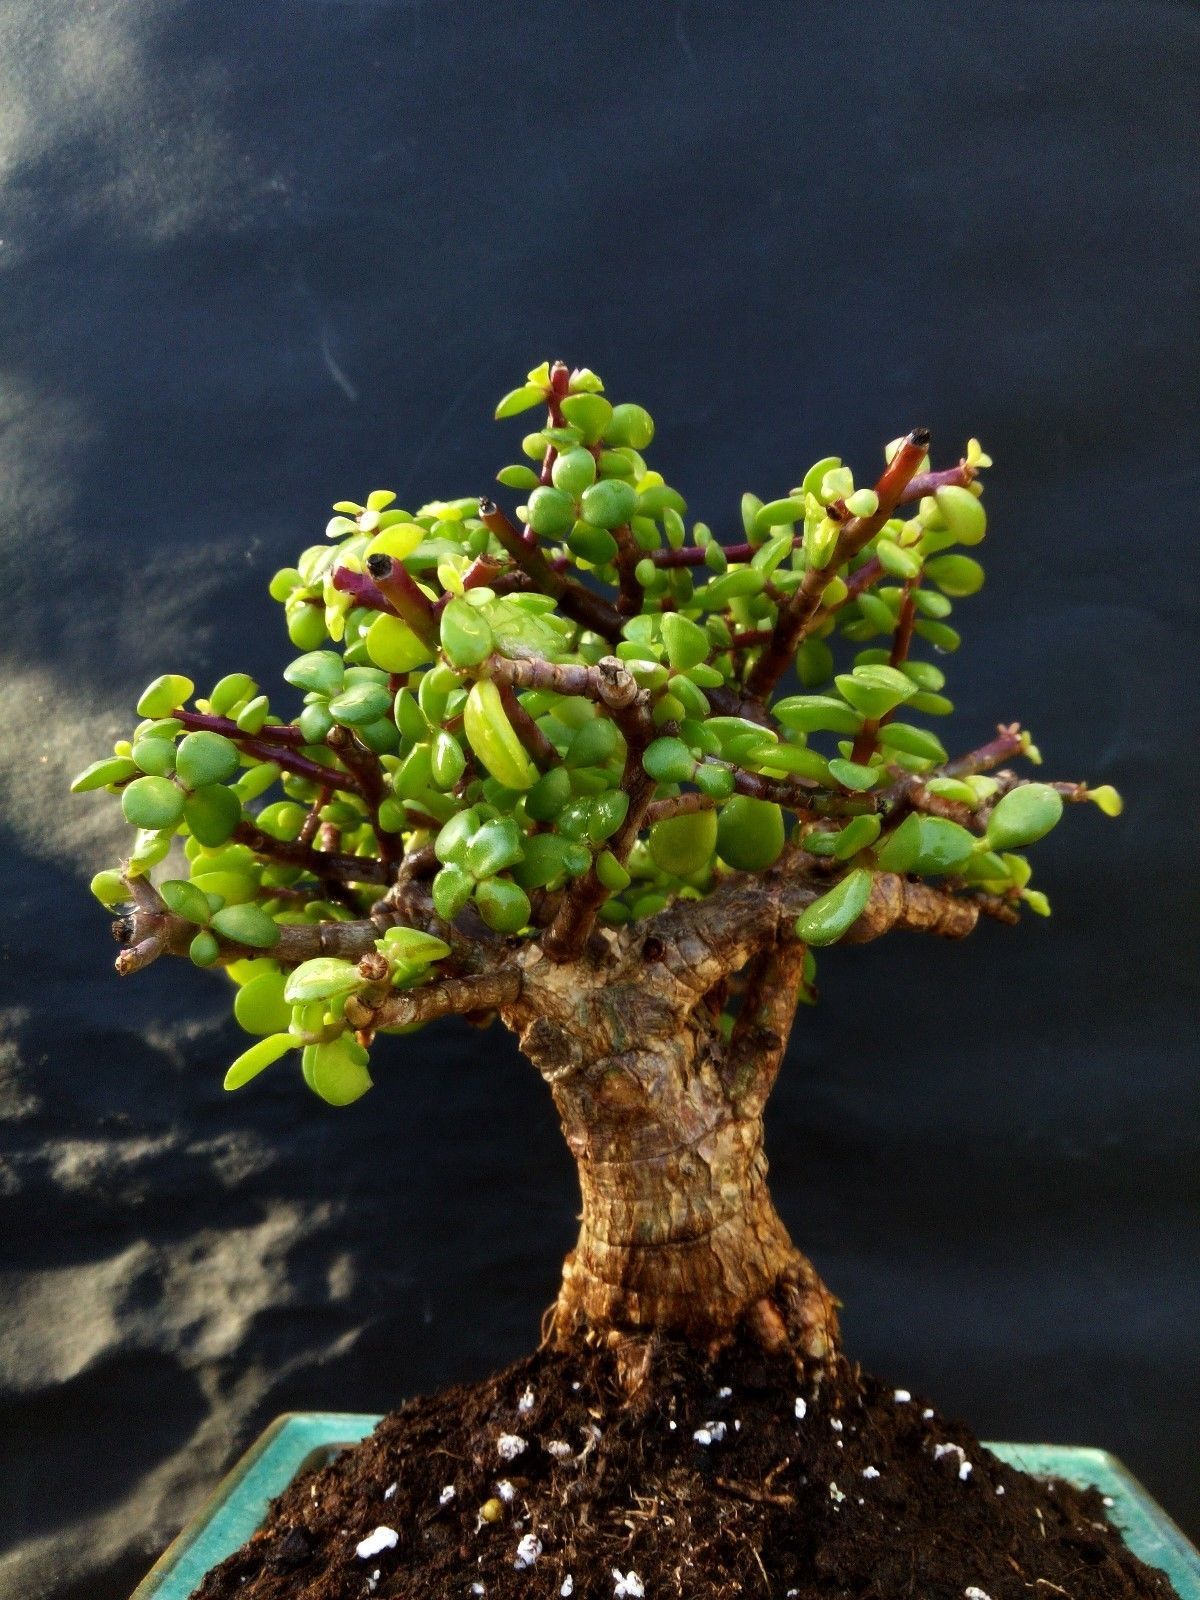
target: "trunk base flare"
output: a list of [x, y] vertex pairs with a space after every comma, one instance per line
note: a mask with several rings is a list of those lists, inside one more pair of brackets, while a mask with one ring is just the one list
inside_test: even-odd
[[691, 1144], [659, 1153], [640, 1153], [632, 1159], [579, 1160], [583, 1206], [580, 1238], [564, 1264], [563, 1281], [552, 1319], [555, 1341], [652, 1332], [683, 1337], [702, 1347], [720, 1346], [742, 1322], [762, 1345], [777, 1354], [790, 1347], [803, 1360], [826, 1361], [837, 1349], [836, 1305], [809, 1262], [797, 1251], [775, 1209], [767, 1187], [761, 1121], [724, 1121]]

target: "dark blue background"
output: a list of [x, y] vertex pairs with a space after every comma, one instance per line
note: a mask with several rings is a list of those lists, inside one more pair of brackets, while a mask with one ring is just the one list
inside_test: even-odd
[[543, 356], [589, 364], [659, 418], [654, 457], [719, 531], [734, 531], [740, 491], [783, 492], [816, 456], [840, 452], [868, 476], [886, 439], [927, 422], [945, 462], [976, 432], [993, 453], [988, 589], [961, 609], [968, 641], [952, 671], [958, 748], [1015, 715], [1032, 725], [1054, 775], [1118, 782], [1131, 801], [1121, 822], [1076, 812], [1037, 856], [1057, 916], [946, 948], [900, 938], [823, 961], [824, 1005], [801, 1017], [769, 1125], [777, 1199], [793, 1230], [843, 1297], [854, 1352], [996, 1437], [1093, 1442], [1117, 1450], [1192, 1531], [1199, 1532], [1196, 1009], [1195, 640], [1197, 13], [1184, 4], [840, 6], [335, 3], [93, 5], [7, 0], [2, 58], [0, 822], [3, 828], [0, 1090], [0, 1594], [117, 1600], [258, 1428], [287, 1407], [384, 1408], [413, 1391], [476, 1375], [529, 1348], [573, 1232], [574, 1180], [542, 1086], [504, 1036], [441, 1025], [393, 1049], [371, 1097], [343, 1114], [325, 1110], [284, 1070], [224, 1098], [221, 1069], [238, 1047], [217, 980], [168, 963], [118, 986], [104, 919], [84, 886], [116, 848], [111, 804], [65, 800], [65, 780], [127, 726], [135, 692], [163, 668], [277, 674], [287, 646], [265, 580], [320, 532], [330, 500], [386, 484], [404, 503], [483, 490], [521, 431], [488, 421], [495, 399]]

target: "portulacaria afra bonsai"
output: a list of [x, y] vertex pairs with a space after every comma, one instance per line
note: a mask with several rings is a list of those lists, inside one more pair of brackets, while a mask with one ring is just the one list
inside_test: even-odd
[[170, 672], [145, 689], [132, 732], [74, 784], [115, 794], [135, 834], [127, 861], [94, 879], [94, 894], [117, 913], [118, 972], [131, 975], [165, 954], [224, 971], [238, 1023], [256, 1040], [228, 1068], [229, 1090], [294, 1064], [311, 1090], [337, 1107], [354, 1103], [388, 1067], [388, 1037], [450, 1014], [503, 1021], [550, 1087], [579, 1173], [583, 1223], [552, 1314], [553, 1340], [604, 1342], [653, 1329], [710, 1350], [738, 1331], [811, 1367], [830, 1362], [839, 1343], [833, 1300], [773, 1209], [764, 1174], [763, 1115], [798, 1008], [815, 998], [814, 949], [908, 931], [962, 939], [983, 916], [1007, 923], [1048, 910], [1024, 851], [1057, 824], [1066, 801], [1120, 808], [1112, 788], [1028, 780], [1008, 763], [1040, 759], [1027, 733], [1008, 723], [967, 753], [950, 755], [935, 728], [951, 709], [938, 663], [960, 643], [949, 614], [984, 581], [973, 550], [986, 531], [979, 473], [991, 463], [974, 439], [956, 464], [934, 468], [924, 429], [893, 441], [870, 487], [832, 456], [772, 500], [743, 496], [740, 535], [685, 521], [686, 501], [645, 459], [654, 423], [638, 404], [611, 405], [593, 372], [542, 365], [498, 405], [499, 419], [544, 409], [493, 499], [448, 499], [401, 511], [385, 490], [337, 504], [324, 536], [270, 582], [295, 650], [277, 692], [236, 671], [199, 695], [191, 679]]

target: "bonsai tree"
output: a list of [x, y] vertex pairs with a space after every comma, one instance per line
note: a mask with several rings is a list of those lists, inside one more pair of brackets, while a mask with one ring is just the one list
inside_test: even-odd
[[1028, 732], [1008, 722], [970, 751], [951, 755], [935, 729], [952, 708], [938, 663], [960, 645], [951, 612], [984, 583], [974, 551], [986, 532], [980, 473], [992, 463], [975, 439], [956, 463], [935, 469], [923, 428], [890, 443], [875, 481], [860, 486], [840, 458], [822, 458], [776, 499], [742, 496], [740, 536], [720, 539], [646, 459], [655, 425], [639, 404], [611, 404], [593, 371], [542, 364], [496, 408], [501, 421], [539, 412], [495, 498], [447, 499], [404, 511], [385, 490], [336, 504], [324, 536], [270, 582], [294, 650], [279, 692], [235, 671], [199, 695], [191, 678], [170, 671], [143, 692], [129, 737], [78, 777], [74, 789], [115, 794], [135, 835], [127, 860], [93, 880], [93, 893], [116, 913], [117, 971], [132, 975], [165, 954], [223, 972], [249, 1045], [224, 1077], [230, 1091], [295, 1062], [308, 1088], [337, 1108], [357, 1102], [388, 1063], [388, 1039], [452, 1014], [504, 1023], [549, 1086], [578, 1170], [583, 1218], [546, 1331], [551, 1345], [638, 1348], [648, 1335], [679, 1340], [706, 1356], [746, 1339], [811, 1380], [838, 1363], [837, 1304], [776, 1213], [766, 1183], [762, 1120], [798, 1008], [816, 999], [816, 951], [906, 932], [962, 939], [985, 917], [1009, 924], [1050, 911], [1025, 855], [1076, 801], [1118, 812], [1115, 790], [1021, 776], [1013, 763], [1041, 761]]

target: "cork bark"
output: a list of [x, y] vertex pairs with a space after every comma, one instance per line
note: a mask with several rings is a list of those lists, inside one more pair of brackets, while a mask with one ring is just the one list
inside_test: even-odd
[[[663, 1331], [702, 1344], [719, 1343], [747, 1318], [770, 1346], [793, 1345], [806, 1356], [825, 1360], [837, 1349], [837, 1327], [832, 1298], [790, 1238], [769, 1194], [760, 1099], [746, 1096], [734, 1049], [723, 1040], [713, 1008], [697, 1001], [695, 980], [682, 982], [673, 969], [679, 951], [643, 946], [624, 960], [555, 964], [533, 951], [527, 954], [520, 993], [501, 1013], [551, 1090], [578, 1172], [581, 1198], [580, 1237], [566, 1261], [553, 1319], [553, 1336], [560, 1342]], [[762, 1067], [774, 1073], [767, 1055], [781, 1053], [785, 1040], [776, 1035], [764, 1044]]]

